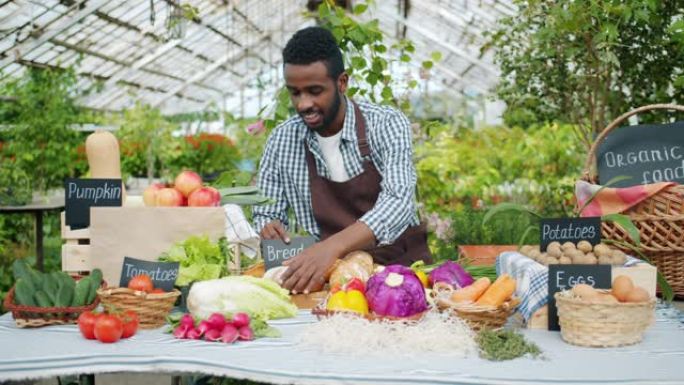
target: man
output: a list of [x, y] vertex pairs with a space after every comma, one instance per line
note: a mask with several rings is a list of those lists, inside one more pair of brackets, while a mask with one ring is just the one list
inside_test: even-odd
[[283, 286], [295, 293], [320, 290], [324, 284], [326, 274], [336, 260], [355, 250], [367, 250], [378, 264], [400, 263], [408, 265], [417, 260], [429, 260], [425, 229], [419, 225], [414, 203], [416, 177], [412, 159], [413, 154], [409, 121], [402, 113], [389, 107], [353, 102], [345, 96], [348, 83], [341, 52], [330, 32], [320, 27], [310, 27], [296, 32], [283, 50], [283, 67], [285, 82], [298, 115], [287, 120], [275, 129], [268, 140], [259, 168], [258, 188], [276, 203], [254, 207], [254, 223], [263, 239], [279, 239], [289, 243], [287, 209], [292, 208], [299, 224], [319, 241], [283, 264], [289, 267], [283, 275]]

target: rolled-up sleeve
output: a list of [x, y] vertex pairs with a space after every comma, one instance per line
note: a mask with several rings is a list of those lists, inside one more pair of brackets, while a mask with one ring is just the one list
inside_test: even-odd
[[269, 139], [265, 147], [259, 167], [257, 179], [257, 186], [262, 194], [271, 199], [272, 203], [254, 206], [253, 209], [253, 220], [256, 231], [260, 233], [264, 226], [268, 223], [274, 220], [278, 220], [286, 226], [288, 226], [287, 215], [288, 203], [284, 193], [284, 186], [277, 160], [278, 158], [278, 136], [275, 132]]
[[374, 207], [362, 216], [359, 220], [365, 223], [373, 232], [380, 246], [393, 243], [411, 223], [415, 215], [415, 197], [416, 175], [413, 159], [412, 141], [410, 124], [406, 116], [400, 112], [392, 110], [382, 122], [380, 122], [372, 137], [373, 151], [378, 151], [384, 166], [384, 170], [379, 170], [382, 176], [381, 191]]

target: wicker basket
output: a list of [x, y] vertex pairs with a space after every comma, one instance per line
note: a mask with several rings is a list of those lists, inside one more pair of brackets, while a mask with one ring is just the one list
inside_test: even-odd
[[[629, 217], [640, 232], [640, 248], [668, 281], [676, 295], [684, 296], [684, 185], [676, 185], [664, 189], [623, 213]], [[647, 111], [656, 110], [672, 110], [684, 112], [684, 106], [668, 104], [656, 104], [638, 108], [624, 114], [613, 121], [598, 136], [589, 151], [584, 168], [583, 179], [590, 182], [597, 182], [592, 166], [595, 162], [596, 152], [600, 144], [610, 132], [631, 116]], [[631, 242], [631, 239], [623, 228], [614, 222], [602, 222], [602, 238]]]
[[[603, 303], [589, 302], [573, 297], [569, 291], [559, 292], [554, 295], [557, 307], [562, 339], [567, 342], [574, 345], [593, 347], [614, 347], [635, 344], [641, 341], [644, 331], [655, 321], [655, 299], [642, 303]], [[597, 290], [608, 294], [609, 290]]]
[[155, 294], [138, 291], [126, 288], [108, 288], [98, 290], [98, 295], [104, 307], [112, 307], [121, 311], [131, 310], [137, 313], [139, 320], [141, 329], [151, 329], [160, 327], [164, 325], [166, 321], [166, 317], [173, 307], [176, 300], [180, 295], [180, 291], [175, 289], [171, 292]]
[[466, 321], [471, 328], [475, 331], [494, 329], [500, 328], [504, 326], [509, 318], [514, 312], [520, 302], [520, 299], [513, 297], [498, 307], [481, 306], [470, 303], [463, 304], [455, 303], [446, 298], [437, 298], [435, 301], [438, 309], [443, 312], [448, 312]]
[[[5, 309], [11, 312], [17, 326], [21, 328], [29, 328], [46, 326], [51, 325], [75, 324], [81, 313], [94, 310], [99, 305], [100, 301], [98, 297], [90, 304], [86, 306], [62, 307], [43, 307], [20, 305], [14, 303], [14, 294], [15, 288], [12, 287], [5, 298], [3, 305]], [[103, 281], [102, 287], [107, 287]]]

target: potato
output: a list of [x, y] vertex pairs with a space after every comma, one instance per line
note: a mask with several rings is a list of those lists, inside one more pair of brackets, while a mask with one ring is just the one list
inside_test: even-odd
[[524, 255], [530, 255], [530, 253], [533, 249], [532, 246], [528, 245], [524, 245], [520, 248], [519, 252]]
[[611, 255], [611, 251], [610, 247], [604, 244], [599, 244], [595, 246], [593, 250], [595, 255], [599, 257], [604, 256], [609, 256]]
[[585, 254], [582, 251], [574, 249], [573, 250], [569, 250], [564, 253], [565, 256], [569, 257], [574, 260], [576, 258], [584, 257]]
[[611, 262], [615, 265], [623, 265], [626, 261], [626, 257], [625, 253], [620, 250], [615, 249], [617, 250], [612, 250], [612, 258], [613, 262]]
[[561, 256], [559, 259], [559, 264], [572, 264], [572, 259], [566, 256]]
[[559, 259], [557, 258], [552, 257], [548, 257], [546, 261], [546, 264], [549, 265], [555, 264], [559, 264]]
[[609, 256], [599, 256], [598, 259], [598, 264], [605, 265], [612, 265], [613, 263], [613, 258]]
[[529, 253], [531, 254], [528, 254], [529, 257], [535, 260], [538, 260], [541, 255], [540, 251], [534, 250]]
[[561, 249], [565, 252], [567, 252], [569, 250], [575, 250], [576, 248], [575, 244], [569, 241], [562, 244]]
[[548, 248], [547, 251], [548, 255], [553, 257], [555, 258], [559, 258], [562, 256], [562, 252], [559, 246], [554, 248]]
[[585, 257], [587, 264], [597, 264], [598, 262], [597, 258], [596, 257], [593, 253], [587, 253]]
[[581, 250], [582, 252], [587, 253], [591, 252], [593, 248], [590, 242], [586, 241], [587, 240], [581, 240], [577, 245], [577, 249]]

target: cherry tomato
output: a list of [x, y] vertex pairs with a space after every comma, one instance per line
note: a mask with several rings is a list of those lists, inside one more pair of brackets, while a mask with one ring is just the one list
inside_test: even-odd
[[126, 310], [120, 317], [123, 324], [123, 330], [121, 338], [128, 338], [134, 335], [137, 331], [139, 324], [139, 319], [137, 313], [131, 310]]
[[149, 276], [145, 274], [142, 274], [135, 276], [129, 281], [128, 286], [129, 289], [137, 290], [138, 291], [151, 292], [154, 288], [153, 282]]
[[94, 329], [96, 321], [100, 315], [99, 313], [94, 313], [90, 311], [84, 311], [78, 318], [78, 323], [79, 329], [82, 335], [87, 339], [95, 339]]
[[352, 278], [345, 286], [346, 291], [357, 290], [361, 292], [361, 293], [365, 293], [365, 285], [361, 279], [357, 278]]
[[98, 341], [105, 343], [112, 343], [118, 341], [121, 337], [123, 333], [123, 322], [116, 316], [107, 314], [103, 314], [96, 319], [94, 333]]

